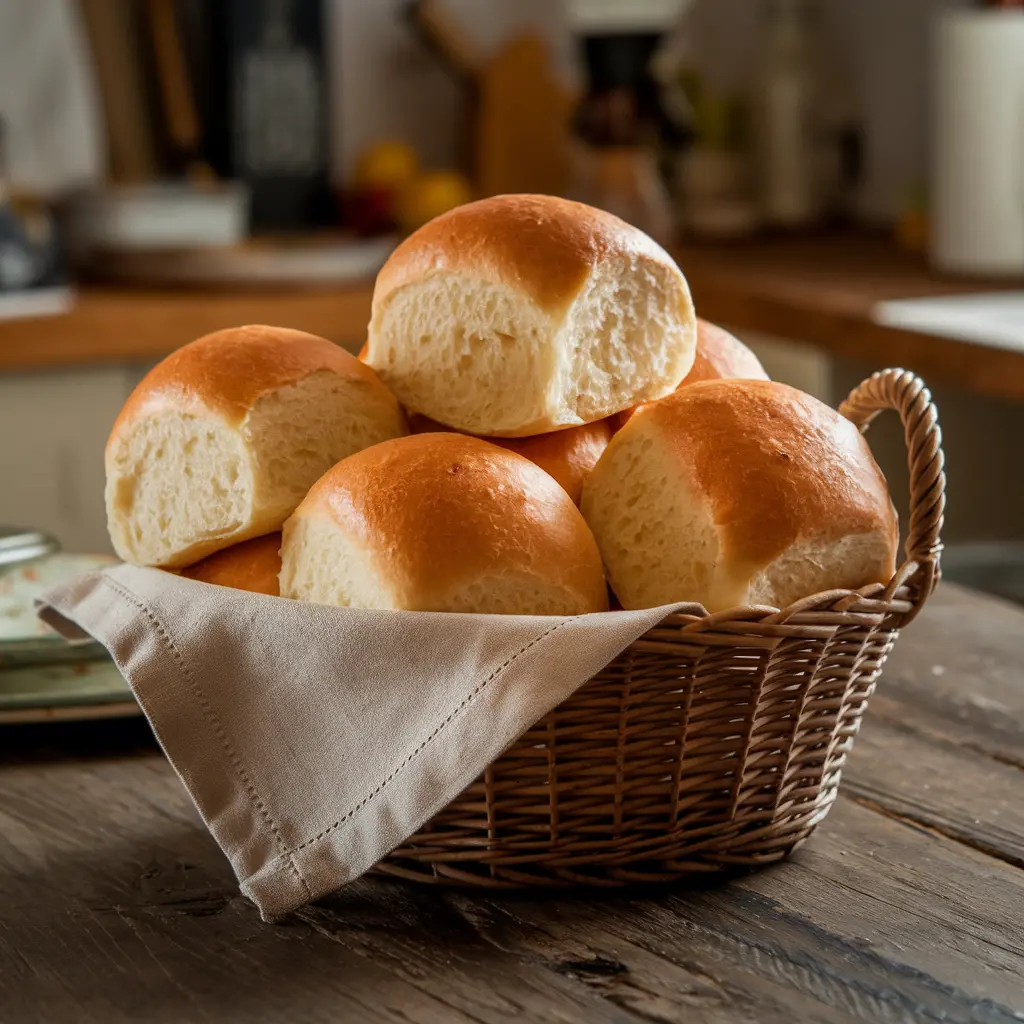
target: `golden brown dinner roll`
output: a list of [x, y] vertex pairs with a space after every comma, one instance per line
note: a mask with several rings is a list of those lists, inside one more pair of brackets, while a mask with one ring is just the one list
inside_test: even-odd
[[[567, 492], [575, 504], [579, 504], [583, 482], [594, 466], [610, 440], [613, 432], [610, 420], [606, 419], [577, 427], [524, 438], [484, 438], [489, 442], [524, 456], [550, 474]], [[415, 413], [410, 419], [410, 429], [413, 434], [449, 431], [453, 429]]]
[[[698, 318], [697, 323], [697, 345], [693, 366], [680, 384], [680, 388], [704, 380], [727, 379], [770, 379], [759, 360], [751, 350], [732, 334], [713, 324]], [[622, 427], [640, 406], [620, 412], [614, 424], [616, 430]]]
[[575, 202], [541, 195], [503, 195], [468, 204], [442, 215], [414, 233], [397, 248], [377, 276], [366, 358], [409, 410], [479, 436], [527, 436], [599, 420], [627, 407], [671, 393], [692, 366], [696, 337], [693, 307], [686, 281], [671, 257], [645, 234], [609, 214]]
[[755, 354], [742, 342], [729, 332], [710, 322], [697, 319], [697, 346], [693, 365], [680, 386], [684, 386], [704, 380], [729, 379], [751, 379], [768, 380], [769, 376]]
[[217, 552], [181, 571], [181, 575], [203, 582], [273, 596], [279, 596], [279, 586], [281, 533], [277, 532], [243, 542]]
[[564, 490], [547, 474], [525, 458], [476, 438], [453, 433], [431, 433], [388, 441], [341, 461], [316, 483], [283, 529], [281, 593], [286, 597], [339, 606], [453, 612], [569, 615], [607, 609], [607, 594], [599, 552], [590, 530]]
[[582, 509], [597, 538], [613, 588], [625, 608], [635, 609], [685, 600], [701, 602], [711, 611], [747, 604], [785, 606], [802, 597], [833, 588], [854, 588], [891, 579], [897, 547], [897, 519], [883, 476], [856, 426], [817, 400], [789, 386], [769, 381], [723, 380], [696, 383], [640, 410], [613, 439], [584, 485]]
[[407, 427], [399, 403], [371, 369], [326, 339], [284, 328], [249, 326], [212, 333], [179, 349], [154, 368], [136, 387], [115, 423], [106, 450], [106, 500], [109, 532], [116, 552], [125, 562], [177, 568], [245, 539], [278, 530], [312, 483], [339, 459], [379, 441], [406, 433]]

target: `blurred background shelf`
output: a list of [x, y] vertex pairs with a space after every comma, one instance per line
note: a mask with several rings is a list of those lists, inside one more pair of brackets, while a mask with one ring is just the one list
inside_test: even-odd
[[288, 326], [327, 337], [358, 351], [369, 317], [372, 283], [368, 283], [333, 291], [297, 292], [226, 293], [203, 290], [170, 290], [82, 288], [75, 307], [67, 314], [39, 319], [0, 321], [0, 373], [117, 363], [140, 363], [156, 361], [183, 344], [212, 331], [249, 322]]
[[[728, 245], [680, 245], [674, 252], [687, 276], [701, 316], [740, 330], [770, 335], [876, 365], [905, 365], [936, 383], [947, 381], [978, 395], [1024, 399], [1024, 337], [1018, 350], [935, 336], [881, 323], [875, 318], [878, 305], [889, 300], [993, 291], [1012, 287], [998, 282], [964, 281], [943, 277], [928, 269], [922, 257], [902, 251], [885, 235], [856, 232], [793, 238], [769, 238]], [[362, 345], [369, 317], [372, 283], [367, 281], [355, 286], [306, 292], [122, 289], [83, 287], [74, 308], [65, 315], [0, 322], [0, 373], [155, 360], [203, 333], [242, 323], [282, 324], [325, 336], [354, 352]]]
[[[835, 405], [873, 369], [900, 364], [926, 377], [942, 411], [950, 485], [946, 538], [953, 544], [1024, 543], [1024, 480], [1018, 457], [1024, 429], [1024, 207], [1015, 132], [1024, 73], [1024, 9], [956, 0], [415, 0], [291, 0], [286, 4], [228, 0], [6, 0], [0, 8], [0, 290], [29, 318], [0, 320], [0, 520], [42, 528], [76, 551], [106, 551], [102, 451], [113, 419], [130, 391], [156, 361], [201, 334], [245, 323], [281, 324], [319, 334], [354, 352], [364, 342], [379, 249], [455, 204], [499, 191], [556, 191], [617, 213], [673, 249], [690, 282], [699, 315], [731, 329], [754, 350], [771, 375]], [[907, 491], [899, 429], [882, 418], [871, 440], [897, 497]], [[355, 243], [329, 272], [322, 256], [341, 241]]]

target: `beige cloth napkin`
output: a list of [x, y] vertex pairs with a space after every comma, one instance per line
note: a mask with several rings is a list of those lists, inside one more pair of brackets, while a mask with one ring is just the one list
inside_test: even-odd
[[691, 605], [570, 617], [493, 616], [372, 611], [318, 606], [212, 586], [155, 570], [123, 565], [78, 577], [49, 591], [37, 604], [40, 616], [70, 640], [92, 635], [107, 647], [140, 703], [168, 757], [234, 869], [243, 891], [270, 921], [355, 879], [414, 833], [464, 789], [517, 738], [671, 610], [699, 611]]

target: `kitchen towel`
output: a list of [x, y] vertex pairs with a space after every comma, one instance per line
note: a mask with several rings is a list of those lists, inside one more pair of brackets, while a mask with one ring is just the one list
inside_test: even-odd
[[182, 578], [159, 570], [122, 565], [78, 576], [48, 592], [36, 605], [42, 618], [71, 641], [94, 637], [106, 646], [134, 692], [167, 755], [239, 879], [241, 891], [256, 904], [265, 920], [275, 920], [357, 878], [409, 837], [452, 800], [521, 735], [650, 628], [676, 610], [704, 615], [702, 607], [688, 604], [569, 617], [477, 615], [334, 608], [249, 593]]

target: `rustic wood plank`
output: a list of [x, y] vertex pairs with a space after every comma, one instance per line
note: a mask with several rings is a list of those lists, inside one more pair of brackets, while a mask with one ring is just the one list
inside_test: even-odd
[[[210, 1020], [215, 1021], [501, 1021], [561, 1019], [626, 1024], [640, 1020], [571, 978], [470, 942], [460, 942], [459, 930], [441, 929], [443, 904], [435, 902], [408, 940], [409, 960], [378, 965], [358, 943], [344, 944], [311, 913], [281, 926], [264, 925], [253, 907], [239, 895], [229, 867], [202, 826], [166, 762], [154, 755], [77, 764], [68, 761], [41, 771], [37, 764], [10, 765], [0, 776], [0, 1020], [31, 1020], [41, 1006], [48, 1021]], [[385, 898], [374, 895], [374, 912], [393, 945], [400, 948], [405, 924]]]
[[1024, 819], [1020, 770], [1011, 756], [1020, 734], [1024, 695], [1017, 673], [1024, 636], [1018, 609], [945, 587], [898, 643], [856, 745], [838, 805], [809, 843], [784, 865], [738, 879], [643, 892], [505, 896], [422, 888], [367, 878], [276, 927], [262, 924], [141, 721], [0, 730], [0, 1021], [176, 1021], [453, 1021], [708, 1022], [1019, 1021], [1024, 1013]]
[[[566, 948], [584, 949], [595, 964], [620, 962], [632, 973], [631, 943], [672, 964], [680, 963], [718, 992], [754, 996], [757, 1007], [773, 1007], [771, 995], [787, 989], [794, 1020], [816, 1019], [797, 1009], [800, 998], [814, 1004], [818, 1013], [835, 1012], [873, 1021], [959, 1020], [1012, 1021], [1024, 1010], [1024, 939], [1019, 922], [1024, 911], [1024, 874], [937, 835], [923, 832], [842, 800], [824, 827], [789, 863], [721, 886], [683, 889], [646, 899], [493, 900], [453, 895], [449, 899], [483, 919], [481, 935], [499, 945], [529, 953], [549, 947], [551, 962]], [[621, 980], [627, 998], [636, 979], [631, 975]], [[746, 1009], [738, 997], [730, 1012]]]
[[1024, 774], [1019, 768], [993, 760], [958, 743], [940, 739], [925, 740], [909, 726], [876, 717], [870, 709], [843, 778], [844, 795], [886, 814], [928, 827], [1024, 870]]
[[1024, 664], [1024, 619], [1016, 606], [945, 583], [932, 598], [924, 614], [901, 635], [872, 699], [844, 776], [844, 793], [877, 809], [936, 830], [1024, 869]]
[[826, 825], [789, 864], [719, 887], [646, 894], [494, 899], [368, 880], [300, 914], [286, 927], [264, 926], [245, 900], [165, 762], [154, 756], [60, 763], [43, 771], [34, 763], [9, 765], [0, 778], [0, 1006], [27, 1010], [45, 1000], [51, 1020], [130, 1020], [144, 1012], [155, 1019], [328, 1020], [347, 1013], [366, 1020], [680, 1020], [1006, 1020], [1024, 1009], [1020, 980], [1024, 973], [1024, 873], [957, 843], [842, 800]]
[[[376, 880], [362, 883], [300, 913], [304, 919], [313, 916], [344, 945], [361, 949], [377, 963], [419, 963], [423, 956], [420, 935], [427, 929], [443, 941], [428, 968], [436, 984], [450, 984], [439, 962], [451, 954], [455, 934], [460, 947], [495, 950], [592, 991], [610, 1005], [649, 1021], [670, 1022], [682, 1020], [724, 1024], [739, 1020], [755, 1020], [762, 1024], [790, 1024], [795, 1019], [818, 1022], [849, 1021], [851, 1017], [777, 980], [749, 974], [740, 978], [717, 953], [689, 936], [685, 949], [650, 943], [648, 910], [658, 904], [649, 898], [634, 900], [617, 893], [563, 898], [507, 895], [496, 898]], [[382, 915], [382, 905], [400, 907], [405, 926], [398, 939], [372, 922]], [[530, 1019], [551, 1020], [551, 1009], [540, 1004]], [[615, 908], [633, 925], [628, 934], [619, 926]], [[368, 919], [368, 907], [377, 907]]]
[[973, 750], [997, 762], [1024, 767], [1024, 617], [1017, 606], [944, 582], [930, 600], [924, 613], [899, 637], [871, 704], [870, 716], [905, 726], [924, 737], [934, 737]]

